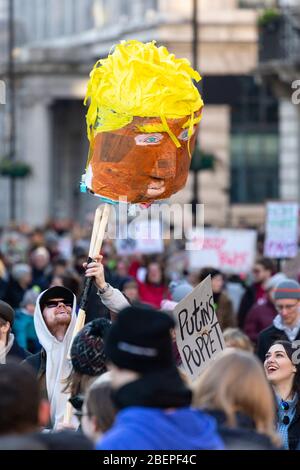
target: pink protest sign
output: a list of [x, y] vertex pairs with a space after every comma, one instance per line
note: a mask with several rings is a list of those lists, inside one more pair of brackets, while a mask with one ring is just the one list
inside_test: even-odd
[[209, 228], [202, 231], [193, 230], [189, 235], [189, 242], [187, 247], [189, 254], [189, 265], [191, 269], [200, 269], [206, 266], [214, 267], [226, 273], [245, 274], [251, 271], [253, 265], [255, 260], [256, 248], [256, 241], [257, 235], [255, 230], [214, 229]]

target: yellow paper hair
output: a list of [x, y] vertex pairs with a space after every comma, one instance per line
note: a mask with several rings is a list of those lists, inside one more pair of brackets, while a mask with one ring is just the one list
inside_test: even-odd
[[187, 59], [176, 59], [174, 54], [170, 54], [165, 47], [157, 47], [154, 41], [145, 44], [135, 40], [121, 42], [107, 58], [98, 61], [91, 72], [85, 99], [85, 104], [90, 98], [90, 104], [87, 115], [88, 137], [92, 138], [91, 134], [119, 129], [130, 123], [134, 117], [161, 117], [163, 129], [168, 133], [177, 146], [180, 144], [167, 125], [166, 119], [174, 119], [189, 115], [193, 121], [193, 114], [203, 106], [203, 102], [198, 90], [193, 83], [192, 79], [198, 82], [201, 78], [198, 72], [192, 69]]

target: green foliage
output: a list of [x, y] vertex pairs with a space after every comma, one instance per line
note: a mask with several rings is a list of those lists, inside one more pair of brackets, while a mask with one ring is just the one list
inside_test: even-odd
[[28, 164], [22, 161], [18, 161], [12, 160], [6, 157], [5, 157], [0, 160], [0, 175], [2, 176], [16, 178], [23, 178], [30, 175], [32, 172], [31, 166]]
[[268, 25], [277, 23], [279, 20], [281, 15], [280, 14], [279, 10], [273, 8], [269, 8], [269, 9], [264, 10], [258, 19], [258, 24], [260, 27], [264, 27]]
[[214, 170], [215, 163], [216, 159], [214, 155], [206, 153], [202, 151], [197, 147], [196, 147], [194, 151], [192, 156], [192, 160], [190, 168], [191, 171], [193, 171]]

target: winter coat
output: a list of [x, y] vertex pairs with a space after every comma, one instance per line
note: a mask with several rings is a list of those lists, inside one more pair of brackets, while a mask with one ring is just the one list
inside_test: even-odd
[[218, 450], [224, 448], [223, 443], [216, 430], [216, 425], [215, 420], [206, 414], [194, 409], [187, 407], [167, 410], [165, 409], [135, 406], [131, 406], [120, 411], [117, 416], [113, 426], [100, 440], [96, 446], [96, 450], [196, 450], [207, 449]]
[[276, 308], [273, 303], [268, 300], [261, 299], [250, 309], [246, 317], [244, 325], [244, 331], [256, 345], [258, 335], [261, 331], [265, 329], [272, 324], [273, 320], [277, 314]]
[[217, 429], [224, 443], [226, 450], [275, 450], [277, 448], [272, 442], [269, 436], [256, 431], [253, 421], [249, 417], [239, 412], [236, 417], [237, 423], [236, 427], [229, 427], [226, 423], [226, 417], [224, 412], [215, 410], [207, 410], [207, 413], [215, 418], [217, 422]]

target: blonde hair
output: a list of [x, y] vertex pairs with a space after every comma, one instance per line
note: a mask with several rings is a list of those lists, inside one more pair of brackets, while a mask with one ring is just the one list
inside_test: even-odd
[[188, 137], [191, 137], [196, 118], [193, 114], [203, 108], [203, 102], [200, 94], [192, 80], [199, 82], [201, 78], [198, 72], [193, 69], [187, 59], [177, 59], [174, 55], [169, 53], [166, 47], [157, 47], [154, 41], [147, 43], [142, 43], [136, 40], [128, 40], [116, 45], [112, 53], [107, 58], [98, 60], [91, 72], [84, 104], [90, 99], [90, 104], [87, 115], [87, 124], [88, 136], [91, 141], [97, 132], [106, 132], [121, 128], [131, 123], [134, 117], [161, 117], [161, 129], [169, 133], [178, 148], [182, 145], [169, 129], [166, 119], [176, 119], [188, 116], [186, 125], [189, 129]]
[[239, 329], [237, 328], [228, 328], [223, 331], [224, 342], [225, 341], [227, 347], [232, 347], [243, 350], [251, 352], [253, 352], [254, 348], [252, 343], [248, 336]]
[[220, 354], [203, 372], [192, 387], [193, 391], [193, 403], [195, 407], [209, 410], [219, 410], [224, 412], [226, 417], [226, 424], [230, 427], [237, 426], [236, 413], [240, 412], [248, 416], [253, 420], [257, 432], [265, 434], [269, 436], [275, 444], [280, 443], [279, 438], [275, 432], [274, 428], [275, 416], [275, 406], [272, 392], [264, 373], [263, 368], [258, 359], [251, 353], [245, 351], [232, 349], [228, 348], [220, 353]]

